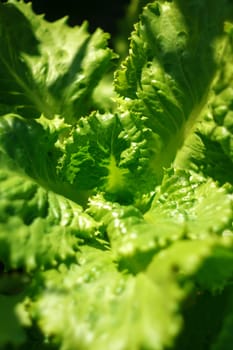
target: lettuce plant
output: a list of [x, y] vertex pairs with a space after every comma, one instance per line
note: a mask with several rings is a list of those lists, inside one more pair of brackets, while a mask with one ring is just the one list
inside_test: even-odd
[[0, 4], [0, 279], [0, 349], [123, 350], [201, 349], [220, 350], [233, 349], [233, 230], [232, 226], [233, 158], [233, 3], [229, 0], [164, 0], [134, 2], [143, 11], [130, 36], [130, 47], [127, 57], [118, 64], [117, 56], [107, 45], [108, 35], [98, 29], [90, 36], [86, 24], [70, 28], [65, 18], [49, 24], [42, 15], [35, 15], [30, 4], [14, 0]]

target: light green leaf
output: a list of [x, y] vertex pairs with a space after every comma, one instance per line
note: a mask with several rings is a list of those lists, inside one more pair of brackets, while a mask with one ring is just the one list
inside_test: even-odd
[[156, 254], [147, 269], [147, 274], [152, 278], [155, 283], [168, 284], [173, 280], [175, 280], [181, 284], [185, 282], [188, 276], [193, 276], [190, 280], [191, 284], [190, 287], [194, 287], [202, 291], [202, 292], [206, 290], [216, 293], [222, 292], [226, 286], [232, 284], [232, 264], [229, 262], [233, 260], [232, 245], [233, 239], [219, 238], [209, 238], [211, 239], [189, 241], [185, 240], [176, 242], [164, 250], [163, 250]]
[[45, 334], [59, 344], [63, 350], [68, 350], [77, 348], [88, 349], [109, 349], [116, 350], [148, 348], [159, 350], [172, 343], [175, 336], [181, 325], [181, 319], [178, 313], [179, 303], [182, 298], [183, 294], [175, 283], [171, 283], [169, 289], [152, 282], [144, 273], [134, 277], [118, 272], [112, 260], [110, 252], [94, 250], [86, 247], [82, 249], [79, 259], [79, 265], [73, 265], [69, 271], [62, 265], [58, 271], [52, 270], [43, 274], [45, 286], [44, 291], [32, 307], [36, 319]]
[[90, 199], [87, 212], [97, 221], [101, 221], [102, 225], [102, 230], [106, 231], [107, 238], [109, 240], [112, 251], [115, 257], [122, 269], [126, 269], [135, 274], [145, 269], [155, 254], [160, 250], [186, 235], [185, 226], [182, 224], [174, 224], [174, 221], [164, 215], [159, 215], [156, 218], [156, 223], [150, 221], [148, 218], [150, 214], [145, 215], [146, 219], [144, 218], [142, 213], [136, 208], [133, 206], [123, 206], [116, 203], [107, 202], [102, 196], [97, 196]]
[[211, 180], [207, 180], [199, 175], [185, 171], [171, 169], [166, 172], [162, 184], [158, 188], [150, 210], [144, 216], [147, 221], [159, 227], [160, 221], [166, 219], [174, 225], [182, 227], [186, 236], [192, 239], [201, 239], [218, 234], [224, 235], [224, 230], [232, 230], [232, 196], [223, 188], [218, 188], [217, 184]]
[[0, 118], [0, 146], [3, 154], [13, 162], [11, 168], [16, 168], [21, 172], [32, 178], [43, 187], [47, 188], [56, 193], [63, 195], [68, 198], [81, 204], [85, 204], [87, 200], [88, 192], [74, 189], [68, 181], [58, 177], [58, 169], [60, 159], [64, 152], [64, 140], [69, 134], [71, 127], [58, 118], [51, 120], [41, 117], [35, 120], [25, 119], [17, 115], [8, 114]]
[[[88, 34], [86, 26], [70, 28], [64, 19], [51, 23], [34, 14], [30, 5], [20, 1], [11, 0], [0, 4], [0, 220], [0, 306], [8, 317], [5, 325], [0, 314], [0, 348], [6, 346], [12, 336], [13, 346], [25, 341], [24, 348], [33, 343], [33, 331], [39, 327], [40, 338], [38, 348], [54, 348], [62, 350], [129, 350], [149, 349], [156, 350], [190, 348], [189, 339], [182, 343], [182, 339], [204, 324], [204, 336], [194, 344], [204, 344], [211, 348], [215, 336], [217, 349], [230, 343], [229, 329], [232, 325], [231, 309], [233, 264], [232, 193], [232, 110], [233, 104], [232, 81], [232, 40], [233, 4], [227, 0], [221, 2], [209, 0], [157, 0], [146, 5], [132, 35], [129, 55], [115, 75], [115, 89], [118, 95], [113, 102], [110, 98], [114, 93], [104, 78], [113, 55], [106, 47], [106, 35], [99, 29], [92, 36]], [[208, 322], [199, 322], [193, 309], [208, 311], [214, 304], [217, 292], [216, 312], [226, 306], [208, 328]], [[216, 330], [216, 334], [205, 342], [209, 330]], [[25, 339], [20, 324], [29, 328]], [[211, 303], [206, 303], [204, 296], [211, 296]], [[221, 322], [223, 329], [217, 337]], [[146, 1], [138, 1], [140, 7]]]
[[0, 118], [0, 146], [3, 153], [14, 162], [16, 167], [21, 169], [29, 176], [34, 178], [38, 181], [50, 183], [55, 180], [56, 168], [56, 164], [61, 151], [59, 149], [55, 144], [58, 139], [57, 125], [60, 129], [60, 133], [66, 131], [66, 124], [58, 123], [58, 119], [54, 119], [53, 122], [47, 123], [45, 118], [34, 120], [25, 119], [18, 115], [12, 114], [8, 114]]
[[65, 261], [69, 259], [75, 259], [75, 252], [84, 239], [92, 239], [98, 231], [98, 226], [93, 219], [83, 212], [82, 208], [75, 203], [63, 197], [43, 188], [25, 175], [6, 169], [1, 169], [0, 176], [0, 258], [7, 269], [12, 268], [24, 267], [27, 270], [32, 270], [36, 268], [54, 265], [61, 261]]
[[106, 232], [112, 250], [115, 255], [115, 259], [125, 268], [134, 273], [144, 270], [156, 253], [162, 249], [164, 249], [177, 240], [188, 239], [193, 240], [219, 236], [233, 236], [232, 229], [232, 196], [223, 188], [219, 188], [213, 181], [186, 171], [171, 169], [167, 171], [162, 183], [157, 189], [150, 209], [144, 215], [137, 209], [133, 206], [124, 206], [104, 200], [101, 196], [92, 197], [89, 201], [88, 213], [94, 217], [97, 222], [101, 221], [103, 228]]
[[87, 23], [73, 28], [69, 27], [66, 23], [66, 18], [50, 23], [44, 20], [43, 16], [34, 14], [31, 8], [31, 4], [26, 4], [22, 1], [11, 0], [4, 4], [0, 3], [0, 43], [1, 47], [0, 62], [0, 80], [1, 86], [0, 113], [13, 112], [33, 118], [39, 116], [43, 113], [46, 117], [51, 118], [56, 114], [61, 115], [71, 122], [88, 112], [92, 107], [92, 101], [91, 97], [94, 89], [110, 65], [110, 61], [113, 56], [110, 49], [106, 48], [106, 43], [108, 36], [98, 29], [92, 36], [87, 31]]
[[169, 167], [176, 156], [177, 152], [192, 130], [193, 125], [201, 117], [201, 113], [209, 101], [209, 92], [214, 81], [221, 70], [222, 59], [225, 54], [223, 47], [228, 39], [228, 33], [224, 33], [224, 22], [225, 18], [232, 19], [233, 13], [232, 5], [225, 1], [220, 5], [215, 1], [193, 1], [189, 2], [183, 1], [156, 1], [146, 7], [142, 13], [140, 22], [136, 25], [135, 30], [132, 34], [130, 51], [129, 55], [116, 75], [116, 90], [120, 94], [119, 103], [122, 110], [129, 109], [145, 118], [145, 125], [155, 133], [160, 141], [160, 148], [155, 151], [152, 171], [161, 179], [163, 172], [163, 167]]
[[150, 130], [144, 126], [142, 121], [135, 115], [128, 113], [122, 115], [116, 114], [104, 114], [94, 113], [88, 117], [80, 119], [76, 126], [67, 137], [64, 144], [63, 154], [59, 162], [58, 176], [70, 184], [79, 191], [103, 191], [111, 200], [126, 203], [130, 203], [137, 200], [140, 207], [140, 199], [143, 194], [147, 194], [149, 199], [149, 194], [154, 188], [155, 180], [151, 173], [151, 161], [153, 153], [153, 147], [156, 147], [157, 140], [153, 136]]
[[[113, 257], [110, 251], [83, 247], [78, 255], [78, 265], [74, 264], [68, 269], [65, 265], [61, 265], [58, 270], [50, 270], [40, 274], [40, 281], [44, 287], [39, 299], [32, 304], [31, 311], [45, 335], [63, 349], [68, 350], [77, 348], [88, 349], [97, 349], [110, 348], [116, 350], [148, 348], [158, 350], [174, 345], [176, 337], [182, 326], [182, 316], [181, 311], [182, 305], [194, 288], [193, 277], [211, 255], [214, 248], [219, 247], [226, 251], [232, 249], [232, 243], [225, 243], [220, 240], [192, 241], [175, 242], [171, 247], [155, 255], [147, 270], [134, 276], [119, 271], [113, 261]], [[214, 271], [218, 275], [218, 268]]]

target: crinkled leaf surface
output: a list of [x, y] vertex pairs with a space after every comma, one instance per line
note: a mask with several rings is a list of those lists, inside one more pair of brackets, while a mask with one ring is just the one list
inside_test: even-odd
[[224, 235], [224, 230], [232, 230], [232, 197], [224, 188], [218, 188], [217, 184], [198, 175], [181, 170], [176, 170], [170, 169], [167, 172], [160, 187], [158, 188], [150, 210], [144, 215], [147, 221], [155, 223], [163, 217], [177, 225], [181, 225], [188, 236], [194, 239], [207, 237], [211, 235], [219, 234]]
[[[204, 259], [211, 255], [214, 248], [224, 246], [230, 253], [231, 245], [208, 239], [203, 245], [203, 241], [188, 241], [178, 242], [169, 248], [156, 255], [146, 271], [133, 276], [118, 271], [117, 266], [113, 263], [111, 253], [107, 250], [99, 250], [85, 247], [81, 248], [81, 253], [78, 257], [79, 265], [73, 265], [69, 270], [63, 265], [57, 270], [49, 270], [40, 276], [40, 283], [44, 283], [45, 287], [37, 302], [32, 304], [33, 313], [38, 318], [40, 327], [46, 335], [52, 336], [55, 343], [62, 343], [62, 349], [71, 349], [79, 347], [86, 349], [101, 349], [102, 347], [114, 349], [139, 349], [143, 347], [155, 349], [162, 349], [173, 344], [174, 337], [182, 326], [182, 319], [180, 315], [181, 306], [193, 285], [191, 277], [202, 265]], [[52, 311], [56, 308], [56, 314]]]
[[98, 222], [101, 219], [102, 224], [105, 229], [112, 248], [117, 260], [132, 272], [139, 271], [145, 268], [155, 253], [162, 248], [169, 246], [171, 243], [180, 239], [205, 239], [218, 236], [232, 236], [232, 197], [226, 190], [217, 187], [216, 183], [195, 174], [180, 170], [176, 171], [169, 169], [160, 187], [158, 187], [150, 209], [144, 215], [137, 209], [133, 206], [124, 206], [104, 200], [102, 196], [97, 196], [90, 199], [88, 211]]
[[82, 208], [75, 203], [63, 197], [45, 189], [40, 186], [25, 175], [7, 169], [1, 171], [0, 185], [0, 260], [9, 268], [25, 267], [28, 271], [43, 266], [48, 266], [55, 265], [60, 261], [70, 259], [74, 259], [75, 252], [83, 238], [90, 238], [94, 236], [97, 225], [87, 214], [83, 213]]
[[59, 176], [60, 160], [64, 155], [64, 141], [71, 131], [72, 127], [59, 118], [55, 117], [52, 121], [42, 117], [35, 119], [26, 119], [14, 114], [8, 114], [0, 118], [0, 146], [4, 154], [15, 163], [12, 167], [17, 168], [28, 176], [34, 179], [42, 186], [82, 204], [86, 202], [89, 194], [88, 191], [83, 191], [81, 184], [75, 189], [72, 182], [64, 179], [66, 177]]
[[232, 125], [233, 121], [232, 108], [233, 103], [232, 66], [233, 49], [232, 38], [232, 25], [226, 21], [225, 26], [226, 36], [222, 44], [222, 50], [223, 54], [221, 57], [220, 66], [210, 91], [208, 104], [204, 110], [202, 118], [195, 128], [195, 133], [191, 135], [187, 139], [184, 146], [178, 154], [175, 162], [176, 166], [192, 168], [196, 172], [202, 173], [206, 176], [210, 176], [216, 180], [221, 184], [228, 182], [232, 185], [232, 146], [233, 142], [232, 135]]
[[[50, 270], [43, 276], [46, 287], [46, 291], [34, 306], [41, 328], [49, 335], [55, 335], [58, 341], [62, 341], [64, 350], [79, 347], [93, 349], [109, 348], [114, 349], [138, 349], [143, 346], [159, 349], [168, 344], [181, 325], [181, 320], [178, 314], [178, 303], [182, 298], [183, 294], [176, 283], [171, 282], [170, 287], [163, 291], [161, 285], [154, 283], [146, 274], [140, 274], [135, 277], [120, 273], [113, 264], [111, 254], [107, 251], [100, 251], [85, 248], [79, 259], [80, 266], [74, 266], [68, 271], [61, 266], [60, 271]], [[52, 312], [55, 304], [59, 306], [56, 315]], [[64, 328], [64, 320], [68, 326]], [[151, 309], [152, 304], [156, 308]]]
[[[86, 23], [79, 27], [70, 28], [66, 23], [66, 19], [62, 19], [52, 23], [45, 22], [44, 18], [33, 13], [30, 4], [13, 0], [0, 5], [0, 43], [1, 47], [0, 62], [0, 80], [1, 86], [0, 109], [1, 113], [14, 112], [33, 117], [38, 117], [42, 113], [51, 119], [55, 114], [61, 115], [71, 122], [88, 112], [92, 105], [91, 95], [94, 89], [109, 67], [112, 56], [111, 50], [105, 47], [108, 36], [98, 29], [92, 36], [88, 32]], [[17, 31], [14, 27], [17, 22]]]
[[[0, 175], [0, 216], [1, 258], [4, 264], [12, 268], [23, 267], [29, 270], [42, 266], [57, 264], [57, 262], [74, 257], [80, 239], [86, 237], [92, 238], [98, 230], [98, 224], [84, 212], [81, 206], [69, 199], [69, 190], [56, 177], [56, 166], [60, 152], [56, 144], [58, 137], [56, 119], [48, 125], [46, 119], [29, 120], [15, 115], [6, 115], [0, 119], [1, 170]], [[67, 129], [62, 122], [58, 124], [61, 134]], [[63, 197], [64, 190], [68, 196]]]
[[190, 132], [195, 121], [199, 119], [202, 111], [209, 102], [209, 92], [216, 77], [220, 74], [222, 61], [226, 60], [224, 47], [229, 35], [227, 31], [224, 35], [224, 19], [233, 17], [233, 7], [229, 1], [224, 1], [220, 9], [218, 1], [194, 1], [188, 2], [182, 1], [155, 1], [146, 7], [141, 16], [141, 20], [136, 26], [131, 38], [131, 44], [130, 53], [123, 64], [122, 69], [117, 72], [115, 86], [121, 97], [119, 102], [122, 108], [130, 109], [142, 117], [146, 117], [145, 125], [150, 128], [159, 137], [158, 147], [155, 151], [152, 170], [157, 178], [161, 179], [163, 166], [168, 167], [175, 157], [177, 152]]
[[[113, 113], [109, 113], [110, 103], [100, 101], [103, 91], [99, 85], [99, 98], [93, 102], [92, 92], [109, 65], [113, 53], [106, 47], [106, 35], [99, 30], [90, 37], [85, 26], [69, 28], [64, 19], [50, 24], [32, 12], [31, 5], [12, 0], [0, 6], [0, 90], [0, 265], [0, 301], [9, 317], [6, 335], [0, 335], [0, 346], [14, 337], [12, 344], [23, 341], [24, 331], [18, 326], [39, 327], [42, 337], [38, 348], [47, 345], [61, 350], [100, 349], [126, 350], [179, 348], [178, 334], [189, 334], [190, 324], [186, 322], [202, 304], [199, 295], [210, 293], [229, 297], [218, 318], [223, 330], [204, 324], [202, 332], [208, 335], [209, 330], [216, 329], [207, 346], [227, 346], [230, 341], [232, 285], [232, 184], [231, 175], [232, 145], [231, 140], [232, 110], [232, 2], [226, 1], [194, 0], [154, 1], [146, 6], [132, 35], [129, 56], [116, 73], [115, 88], [118, 94]], [[102, 110], [88, 113], [97, 106]], [[216, 311], [222, 305], [217, 300]]]
[[64, 145], [64, 153], [61, 157], [59, 164], [58, 176], [78, 190], [85, 191], [94, 190], [103, 191], [114, 201], [129, 203], [137, 200], [144, 194], [148, 194], [153, 187], [154, 181], [150, 172], [150, 164], [153, 153], [153, 148], [156, 144], [156, 140], [151, 132], [138, 117], [130, 113], [118, 114], [108, 114], [102, 115], [98, 113], [94, 113], [87, 118], [81, 118], [65, 140]]

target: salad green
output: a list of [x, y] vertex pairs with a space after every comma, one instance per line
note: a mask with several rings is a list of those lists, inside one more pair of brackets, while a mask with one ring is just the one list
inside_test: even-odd
[[227, 350], [232, 348], [233, 340], [233, 209], [233, 3], [229, 0], [174, 0], [132, 1], [126, 21], [130, 23], [138, 18], [130, 37], [129, 52], [120, 64], [117, 54], [107, 45], [108, 35], [98, 28], [92, 35], [88, 33], [87, 23], [70, 28], [64, 18], [49, 24], [42, 15], [34, 14], [30, 3], [14, 0], [0, 3], [0, 308], [0, 349], [121, 350], [207, 350]]

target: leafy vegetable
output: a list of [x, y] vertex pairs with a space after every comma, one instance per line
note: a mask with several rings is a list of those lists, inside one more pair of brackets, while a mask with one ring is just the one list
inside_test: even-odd
[[233, 5], [231, 1], [203, 0], [182, 0], [132, 1], [124, 26], [129, 29], [133, 19], [140, 17], [131, 34], [129, 52], [113, 73], [117, 55], [107, 47], [108, 36], [99, 29], [90, 36], [86, 24], [70, 28], [64, 19], [51, 23], [32, 11], [31, 5], [21, 1], [9, 0], [0, 4], [0, 302], [2, 312], [0, 318], [0, 349], [7, 349], [110, 349], [115, 350], [164, 349], [230, 349], [232, 345], [233, 255], [232, 203], [233, 135], [233, 71], [232, 66], [233, 44]]

